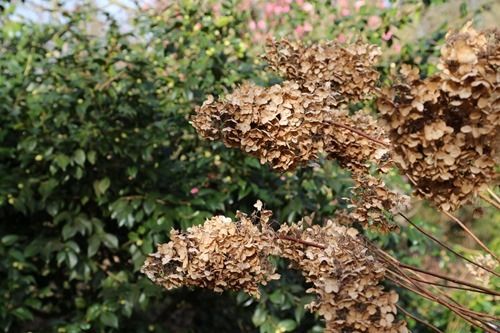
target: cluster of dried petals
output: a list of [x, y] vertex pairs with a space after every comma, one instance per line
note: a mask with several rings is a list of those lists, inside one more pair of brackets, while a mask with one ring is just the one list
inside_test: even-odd
[[[278, 232], [281, 256], [288, 259], [292, 262], [292, 266], [300, 270], [306, 279], [312, 286], [307, 292], [316, 294], [317, 298], [307, 307], [311, 310], [324, 317], [326, 323], [325, 332], [337, 333], [346, 332], [408, 332], [405, 321], [396, 321], [398, 295], [394, 291], [385, 292], [380, 284], [385, 272], [384, 266], [371, 255], [357, 234], [357, 230], [328, 221], [323, 227], [316, 225], [303, 228], [301, 223], [292, 225], [283, 225]], [[299, 239], [306, 243], [323, 244], [323, 246], [309, 246], [303, 243], [289, 241], [291, 239]]]
[[374, 67], [381, 53], [380, 49], [376, 46], [359, 42], [349, 45], [343, 45], [334, 41], [305, 45], [300, 42], [293, 42], [286, 40], [277, 41], [270, 38], [267, 44], [265, 59], [271, 68], [288, 80], [296, 81], [302, 86], [304, 91], [310, 91], [329, 83], [331, 90], [349, 102], [356, 102], [365, 99], [375, 91], [379, 74]]
[[156, 252], [149, 255], [141, 270], [155, 283], [168, 289], [177, 288], [182, 286], [206, 288], [219, 292], [226, 290], [242, 290], [256, 298], [260, 296], [258, 287], [265, 284], [271, 280], [278, 279], [279, 275], [275, 273], [275, 267], [269, 262], [268, 257], [272, 253], [273, 243], [269, 238], [267, 223], [269, 216], [264, 212], [261, 216], [261, 229], [252, 223], [252, 219], [243, 214], [238, 214], [238, 221], [234, 222], [229, 218], [221, 216], [214, 217], [206, 221], [204, 225], [191, 227], [184, 233], [172, 231], [170, 237], [170, 242], [159, 245]]
[[383, 91], [377, 103], [380, 112], [387, 125], [394, 148], [393, 158], [415, 184], [418, 194], [429, 199], [445, 211], [454, 210], [469, 200], [472, 195], [478, 193], [487, 184], [496, 178], [495, 168], [500, 150], [500, 74], [500, 31], [477, 32], [468, 24], [461, 31], [447, 34], [446, 44], [443, 48], [439, 67], [441, 71], [434, 76], [421, 80], [418, 76], [418, 70], [406, 67], [402, 67], [403, 82]]
[[383, 133], [375, 124], [375, 120], [365, 113], [350, 117], [344, 104], [338, 103], [328, 84], [324, 87], [316, 88], [310, 92], [302, 92], [298, 83], [286, 81], [279, 85], [265, 88], [249, 83], [244, 84], [220, 101], [214, 101], [213, 97], [209, 97], [202, 106], [196, 109], [196, 113], [192, 119], [193, 125], [202, 137], [213, 140], [221, 140], [229, 147], [236, 147], [260, 159], [260, 163], [266, 163], [278, 171], [287, 171], [317, 158], [321, 153], [325, 153], [331, 158], [337, 159], [341, 165], [353, 168], [363, 168], [369, 161], [377, 162], [387, 153], [387, 149], [343, 127], [337, 126], [340, 124], [359, 129], [378, 139], [383, 140]]
[[[466, 263], [466, 266], [471, 275], [479, 282], [485, 286], [488, 286], [490, 282], [491, 273], [484, 269], [478, 267], [469, 263]], [[498, 262], [489, 254], [482, 254], [477, 256], [473, 260], [480, 265], [494, 271], [498, 268]]]
[[352, 190], [353, 195], [349, 207], [353, 210], [348, 213], [351, 222], [357, 222], [365, 226], [369, 226], [383, 232], [389, 232], [397, 229], [397, 225], [388, 222], [387, 214], [393, 215], [398, 212], [405, 211], [409, 206], [410, 201], [408, 196], [396, 192], [388, 189], [383, 180], [368, 174], [362, 174], [354, 177], [356, 183]]

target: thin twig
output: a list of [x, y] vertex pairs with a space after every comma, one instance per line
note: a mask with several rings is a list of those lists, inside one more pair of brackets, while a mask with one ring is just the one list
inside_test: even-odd
[[475, 235], [472, 231], [467, 228], [464, 223], [454, 216], [448, 212], [443, 210], [442, 211], [442, 212], [454, 221], [470, 236], [487, 252], [500, 263], [500, 259], [478, 238]]
[[478, 196], [493, 206], [498, 209], [500, 209], [500, 204], [495, 201], [489, 197], [482, 193], [479, 193]]
[[413, 315], [407, 311], [405, 310], [400, 306], [396, 304], [397, 309], [406, 315], [410, 317], [416, 321], [430, 328], [436, 332], [441, 333], [445, 333], [433, 325]]
[[403, 217], [406, 221], [414, 227], [420, 232], [441, 246], [454, 254], [459, 257], [476, 266], [493, 274], [498, 277], [500, 277], [500, 274], [497, 273], [491, 269], [485, 266], [483, 266], [471, 260], [455, 251], [450, 247], [446, 244], [442, 242], [435, 237], [430, 234], [423, 229], [418, 226], [402, 213], [398, 214]]
[[438, 273], [432, 272], [416, 267], [399, 262], [399, 266], [406, 269], [419, 272], [428, 275], [432, 276], [451, 282], [461, 285], [464, 285], [475, 289], [482, 290], [489, 294], [497, 296], [500, 296], [500, 292], [495, 291], [481, 286], [451, 277]]
[[491, 189], [487, 188], [487, 192], [496, 200], [496, 202], [500, 204], [500, 197], [497, 196]]
[[311, 246], [323, 249], [326, 249], [326, 246], [324, 245], [298, 239], [291, 237], [283, 235], [279, 235], [280, 240], [281, 239], [288, 240], [293, 242], [300, 243], [304, 245]]
[[330, 124], [343, 128], [359, 135], [365, 138], [388, 148], [389, 144], [376, 138], [372, 137], [360, 130], [349, 126], [342, 123], [333, 121], [329, 121]]

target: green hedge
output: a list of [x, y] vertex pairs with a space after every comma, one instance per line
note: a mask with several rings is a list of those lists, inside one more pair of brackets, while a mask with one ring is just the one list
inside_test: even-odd
[[[244, 16], [222, 7], [222, 16], [213, 20], [209, 8], [172, 7], [159, 16], [143, 15], [137, 17], [127, 33], [111, 17], [90, 9], [62, 14], [60, 20], [48, 23], [20, 22], [3, 15], [0, 45], [0, 216], [0, 326], [5, 331], [70, 332], [111, 330], [136, 332], [152, 330], [169, 332], [180, 331], [187, 325], [197, 331], [237, 331], [250, 326], [251, 309], [236, 306], [233, 295], [216, 298], [203, 291], [180, 291], [167, 294], [152, 284], [137, 271], [157, 243], [166, 241], [171, 228], [183, 228], [203, 222], [206, 217], [219, 213], [234, 214], [237, 209], [250, 210], [255, 200], [260, 199], [277, 212], [279, 220], [295, 219], [310, 211], [328, 214], [335, 210], [332, 200], [347, 187], [348, 181], [335, 181], [330, 177], [338, 169], [307, 169], [296, 174], [276, 175], [253, 159], [215, 144], [199, 141], [188, 121], [190, 112], [209, 94], [220, 95], [242, 80], [264, 78], [261, 69], [247, 53], [248, 37], [241, 34]], [[106, 22], [97, 26], [89, 23], [94, 16]], [[188, 322], [190, 314], [197, 313], [194, 324]]]

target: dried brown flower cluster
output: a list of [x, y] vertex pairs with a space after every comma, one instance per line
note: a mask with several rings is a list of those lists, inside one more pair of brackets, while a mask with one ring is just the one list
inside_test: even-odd
[[378, 75], [373, 66], [380, 52], [377, 47], [360, 43], [345, 47], [332, 43], [317, 44], [307, 47], [298, 43], [270, 41], [266, 58], [272, 67], [289, 80], [266, 89], [247, 82], [221, 100], [215, 101], [211, 95], [197, 111], [192, 120], [193, 125], [201, 136], [213, 140], [222, 140], [226, 146], [239, 148], [279, 171], [288, 171], [317, 158], [320, 154], [324, 154], [352, 172], [357, 192], [369, 193], [378, 192], [379, 202], [361, 203], [357, 201], [360, 206], [352, 220], [387, 231], [393, 228], [387, 221], [386, 211], [391, 200], [402, 201], [397, 194], [387, 189], [382, 181], [378, 181], [376, 190], [365, 187], [373, 185], [365, 179], [372, 163], [382, 170], [390, 163], [387, 139], [384, 130], [370, 114], [360, 111], [351, 116], [348, 111], [348, 103], [364, 99], [376, 90], [375, 85]]
[[[371, 255], [354, 229], [341, 226], [331, 221], [322, 227], [316, 225], [303, 228], [302, 223], [289, 226], [285, 224], [275, 233], [266, 225], [272, 212], [264, 210], [260, 212], [260, 229], [256, 223], [256, 213], [251, 217], [238, 213], [238, 222], [232, 223], [231, 219], [220, 216], [207, 220], [203, 226], [192, 227], [185, 233], [172, 232], [170, 243], [159, 245], [157, 252], [150, 255], [141, 270], [154, 282], [168, 289], [184, 286], [194, 286], [212, 289], [218, 292], [225, 290], [243, 290], [255, 297], [259, 296], [258, 285], [279, 277], [267, 259], [270, 254], [277, 255], [290, 260], [293, 267], [300, 269], [308, 282], [314, 286], [306, 292], [315, 293], [318, 297], [307, 307], [312, 311], [316, 312], [326, 320], [326, 332], [407, 332], [405, 323], [395, 320], [397, 312], [395, 304], [398, 300], [397, 293], [384, 291], [380, 284], [385, 272], [385, 267]], [[255, 206], [261, 210], [261, 204]]]
[[[233, 223], [232, 219], [222, 216], [216, 216], [206, 221], [204, 225], [189, 228], [186, 233], [180, 233], [174, 230], [171, 231], [169, 243], [159, 245], [156, 253], [150, 254], [146, 260], [141, 270], [154, 282], [168, 289], [177, 288], [182, 286], [206, 288], [219, 292], [226, 290], [243, 290], [257, 299], [260, 295], [258, 286], [280, 277], [275, 273], [275, 269], [268, 260], [269, 255], [274, 247], [268, 236], [268, 233], [260, 229], [245, 214], [238, 214], [238, 223]], [[264, 214], [261, 219], [262, 228], [266, 228], [268, 217]]]
[[345, 45], [332, 41], [314, 44], [307, 46], [300, 42], [291, 42], [286, 40], [276, 41], [270, 38], [267, 43], [267, 51], [264, 58], [272, 69], [287, 79], [300, 83], [304, 91], [313, 91], [318, 87], [322, 87], [328, 84], [330, 89], [340, 98], [350, 102], [356, 102], [365, 99], [373, 94], [379, 74], [374, 68], [381, 53], [380, 49], [374, 45], [370, 45], [359, 42], [349, 45]]
[[340, 164], [354, 168], [363, 166], [369, 161], [375, 161], [383, 157], [387, 150], [384, 146], [374, 144], [369, 140], [337, 125], [338, 123], [359, 128], [377, 138], [381, 138], [383, 134], [369, 115], [360, 113], [354, 117], [349, 117], [347, 111], [333, 96], [327, 84], [325, 88], [317, 88], [309, 93], [302, 92], [298, 83], [286, 81], [281, 85], [275, 85], [269, 88], [260, 87], [250, 83], [245, 83], [222, 101], [214, 101], [213, 97], [209, 97], [197, 111], [192, 123], [201, 136], [213, 140], [221, 139], [228, 147], [236, 147], [260, 159], [261, 163], [266, 163], [275, 169], [281, 171], [290, 170], [309, 161], [316, 159], [320, 153], [326, 152], [330, 158], [336, 158]]
[[383, 91], [382, 96], [378, 101], [378, 108], [388, 126], [394, 149], [394, 159], [416, 184], [417, 192], [422, 196], [429, 199], [445, 211], [454, 210], [460, 206], [496, 177], [495, 167], [500, 148], [500, 74], [500, 31], [476, 32], [468, 23], [461, 31], [450, 33], [446, 36], [446, 44], [442, 49], [439, 67], [442, 72], [421, 81], [418, 76], [418, 70], [407, 67], [402, 67], [403, 82]]
[[349, 219], [351, 223], [355, 221], [367, 226], [375, 227], [378, 231], [385, 232], [393, 231], [397, 229], [397, 225], [388, 223], [386, 213], [395, 214], [398, 212], [405, 211], [409, 206], [409, 198], [405, 195], [389, 190], [383, 180], [368, 174], [355, 176], [354, 178], [357, 184], [352, 191], [352, 195], [350, 207], [354, 209], [348, 214], [346, 223]]
[[[393, 291], [384, 291], [380, 284], [385, 272], [384, 266], [373, 257], [357, 235], [357, 230], [336, 224], [332, 221], [328, 221], [323, 227], [316, 225], [303, 228], [301, 223], [289, 226], [284, 224], [278, 232], [280, 236], [281, 255], [291, 261], [293, 266], [301, 270], [307, 281], [314, 286], [306, 291], [316, 294], [317, 298], [307, 307], [325, 318], [326, 324], [325, 332], [337, 333], [346, 332], [408, 332], [405, 321], [396, 321], [398, 295]], [[300, 239], [307, 242], [327, 245], [322, 248], [289, 241], [284, 237]]]
[[[488, 286], [490, 282], [491, 274], [486, 270], [478, 267], [469, 263], [465, 263], [467, 269], [474, 278], [484, 286]], [[498, 262], [489, 254], [482, 254], [475, 257], [474, 261], [480, 265], [488, 268], [493, 271], [497, 270]]]

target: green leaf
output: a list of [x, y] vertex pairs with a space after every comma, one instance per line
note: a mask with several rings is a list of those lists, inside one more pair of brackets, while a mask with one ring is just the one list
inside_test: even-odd
[[265, 309], [259, 306], [259, 307], [256, 308], [252, 317], [252, 322], [256, 327], [260, 326], [266, 321], [267, 313]]
[[58, 181], [56, 179], [52, 178], [48, 180], [41, 183], [39, 187], [39, 192], [42, 196], [43, 200], [45, 200], [52, 192], [56, 187], [58, 185]]
[[108, 177], [105, 178], [99, 181], [95, 181], [93, 184], [94, 190], [97, 196], [101, 196], [102, 195], [106, 192], [110, 185], [110, 181]]
[[19, 238], [19, 236], [15, 235], [7, 235], [3, 237], [2, 237], [1, 241], [3, 244], [8, 246], [11, 245], [16, 242]]
[[286, 319], [279, 322], [277, 326], [278, 326], [278, 330], [282, 332], [289, 332], [295, 330], [296, 326], [297, 328], [297, 324], [294, 320], [290, 319]]
[[64, 154], [57, 154], [54, 160], [59, 167], [64, 171], [65, 171], [67, 167], [70, 162], [70, 160], [68, 156]]
[[94, 165], [96, 161], [96, 152], [94, 151], [89, 151], [87, 154], [87, 158], [90, 164]]
[[75, 267], [78, 262], [78, 258], [76, 254], [74, 252], [70, 251], [68, 252], [67, 253], [68, 263], [70, 268], [71, 268]]
[[21, 308], [18, 308], [13, 311], [14, 316], [15, 316], [21, 320], [25, 321], [32, 320], [34, 319], [33, 314], [26, 308]]
[[73, 223], [69, 223], [65, 224], [62, 230], [62, 232], [63, 240], [67, 240], [72, 237], [76, 234], [78, 230]]
[[84, 165], [85, 161], [86, 158], [85, 153], [82, 149], [77, 149], [74, 154], [73, 160], [79, 165], [82, 166]]
[[119, 243], [117, 237], [112, 234], [106, 233], [108, 234], [105, 234], [103, 241], [105, 245], [109, 248], [117, 248]]
[[87, 253], [88, 257], [91, 257], [95, 255], [100, 247], [101, 241], [100, 237], [98, 235], [94, 235], [90, 238]]
[[275, 290], [269, 297], [270, 301], [275, 304], [280, 305], [284, 303], [285, 301], [285, 297], [284, 293], [280, 290]]
[[115, 328], [118, 328], [118, 317], [114, 314], [110, 312], [104, 312], [100, 315], [100, 319], [101, 323], [107, 326]]

